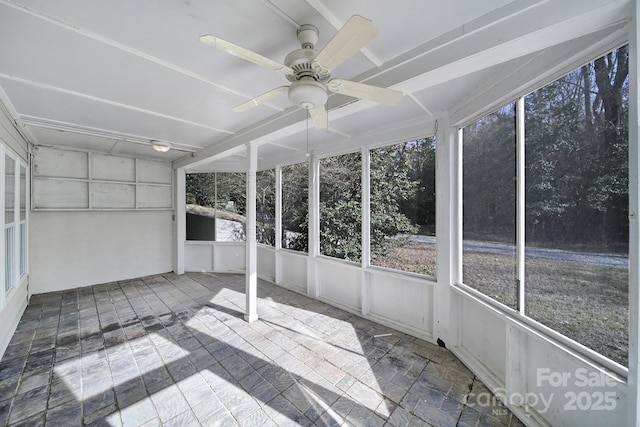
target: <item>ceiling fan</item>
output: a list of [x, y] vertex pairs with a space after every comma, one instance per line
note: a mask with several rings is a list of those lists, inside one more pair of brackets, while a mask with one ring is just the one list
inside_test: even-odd
[[325, 105], [329, 91], [388, 105], [395, 105], [403, 98], [403, 92], [336, 78], [331, 79], [331, 71], [354, 55], [379, 33], [371, 21], [358, 15], [353, 15], [320, 52], [314, 48], [318, 38], [318, 29], [312, 25], [302, 25], [297, 32], [297, 38], [302, 47], [291, 52], [286, 56], [283, 64], [213, 35], [204, 35], [199, 38], [202, 43], [261, 66], [284, 74], [291, 83], [289, 86], [280, 86], [237, 106], [232, 110], [241, 112], [262, 104], [284, 93], [288, 93], [288, 97], [295, 105], [308, 110], [316, 128], [326, 129], [328, 117]]

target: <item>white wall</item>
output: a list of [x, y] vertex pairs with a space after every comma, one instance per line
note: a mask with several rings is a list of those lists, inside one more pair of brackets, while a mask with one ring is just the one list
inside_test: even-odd
[[239, 273], [245, 271], [246, 255], [245, 242], [224, 242], [202, 241], [186, 241], [184, 244], [184, 270], [188, 272], [212, 272]]
[[[528, 322], [491, 305], [461, 288], [455, 286], [452, 301], [452, 313], [460, 325], [460, 343], [450, 349], [464, 363], [528, 426], [627, 426], [628, 386], [625, 377], [580, 353], [534, 327], [536, 322]], [[479, 397], [478, 402], [484, 401]]]
[[31, 223], [30, 232], [31, 288], [33, 293], [42, 293], [132, 278], [171, 271], [173, 258], [173, 228], [172, 211], [77, 211], [60, 211], [56, 212], [32, 212], [30, 218]]

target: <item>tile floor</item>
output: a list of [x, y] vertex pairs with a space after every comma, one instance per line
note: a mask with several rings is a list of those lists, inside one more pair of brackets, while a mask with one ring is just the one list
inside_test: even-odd
[[78, 426], [82, 425], [127, 426], [228, 426], [343, 425], [366, 426], [519, 426], [523, 425], [503, 406], [474, 405], [471, 396], [489, 392], [486, 387], [447, 350], [290, 291], [264, 282], [259, 283], [259, 321], [248, 323], [243, 320], [244, 298], [244, 275], [199, 274], [178, 275], [168, 274], [33, 296], [0, 363], [0, 426]]

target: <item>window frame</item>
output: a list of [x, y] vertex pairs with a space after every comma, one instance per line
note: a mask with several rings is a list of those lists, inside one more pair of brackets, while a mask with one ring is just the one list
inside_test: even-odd
[[[369, 146], [362, 149], [362, 219], [363, 223], [362, 236], [362, 268], [376, 270], [392, 274], [397, 274], [414, 278], [436, 282], [437, 280], [437, 272], [436, 261], [438, 249], [437, 244], [437, 225], [434, 229], [434, 236], [436, 240], [434, 247], [435, 254], [434, 259], [434, 264], [435, 270], [433, 274], [427, 274], [376, 265], [372, 263], [371, 248], [371, 236], [372, 232], [371, 217], [371, 193], [372, 189], [371, 180], [371, 151], [373, 150], [410, 143], [422, 139], [433, 139], [434, 151], [436, 146], [436, 134], [412, 139], [400, 142], [395, 141], [387, 144], [378, 144], [374, 146]], [[435, 157], [433, 161], [437, 163]], [[434, 172], [436, 167], [434, 164]]]
[[[526, 246], [525, 236], [526, 210], [525, 196], [526, 192], [525, 133], [525, 98], [534, 91], [529, 91], [513, 100], [506, 100], [498, 109], [515, 102], [516, 178], [516, 263], [516, 291], [517, 305], [515, 309], [464, 283], [464, 279], [461, 273], [464, 262], [462, 250], [463, 223], [462, 210], [463, 201], [462, 184], [459, 188], [459, 198], [456, 210], [456, 227], [460, 233], [459, 245], [456, 263], [458, 271], [458, 280], [454, 281], [453, 288], [456, 292], [476, 298], [494, 309], [497, 309], [524, 325], [545, 336], [556, 341], [561, 345], [584, 356], [617, 374], [626, 378], [629, 368], [618, 363], [584, 344], [576, 341], [553, 328], [531, 317], [526, 314], [525, 292], [526, 288], [525, 276], [526, 264], [525, 250]], [[462, 154], [464, 141], [463, 136], [464, 127], [492, 113], [496, 107], [473, 120], [458, 125], [457, 148], [458, 152], [456, 156], [455, 174], [460, 183], [462, 182], [463, 170]], [[633, 266], [631, 252], [629, 252], [629, 275]], [[567, 74], [563, 73], [545, 84], [549, 84]], [[628, 167], [632, 167], [631, 152], [629, 152]], [[630, 177], [629, 182], [629, 194], [632, 194], [632, 181]], [[629, 240], [630, 246], [633, 240], [630, 233]], [[591, 61], [600, 57], [596, 56]]]
[[[0, 247], [0, 255], [3, 260], [0, 272], [2, 287], [0, 302], [0, 308], [4, 307], [24, 281], [29, 273], [28, 240], [28, 222], [30, 205], [29, 188], [29, 171], [27, 163], [2, 143], [0, 146], [0, 154], [4, 159], [0, 171], [0, 186], [3, 192], [1, 204], [5, 217], [3, 231], [3, 243]], [[14, 167], [13, 174], [13, 216], [12, 221], [6, 223], [6, 204], [7, 178], [6, 174], [7, 168], [7, 161], [12, 162]], [[11, 233], [12, 245], [12, 253], [8, 255], [7, 246], [8, 233]], [[21, 219], [22, 186], [24, 185], [24, 219]], [[24, 170], [24, 184], [22, 183], [21, 175]], [[7, 262], [11, 264], [8, 269]]]

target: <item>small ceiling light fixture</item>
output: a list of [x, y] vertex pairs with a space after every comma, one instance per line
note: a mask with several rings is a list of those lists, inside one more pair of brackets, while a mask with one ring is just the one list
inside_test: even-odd
[[169, 151], [171, 147], [171, 144], [165, 142], [154, 140], [150, 140], [151, 144], [154, 150], [158, 152], [164, 153]]

